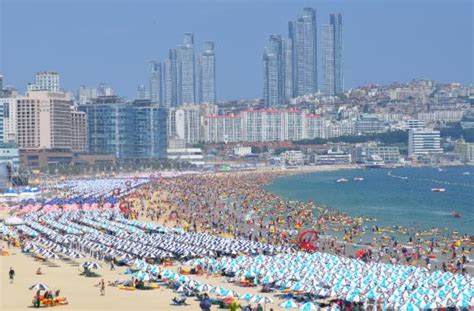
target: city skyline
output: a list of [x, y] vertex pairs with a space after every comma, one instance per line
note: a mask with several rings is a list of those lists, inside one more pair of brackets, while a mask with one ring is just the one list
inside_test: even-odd
[[[389, 1], [386, 9], [376, 3], [368, 1], [358, 1], [359, 7], [343, 1], [333, 3], [300, 1], [293, 2], [279, 1], [270, 5], [265, 2], [250, 3], [244, 2], [233, 2], [226, 4], [215, 2], [201, 2], [197, 5], [190, 3], [175, 5], [166, 2], [158, 5], [144, 2], [132, 9], [126, 1], [110, 7], [103, 2], [94, 3], [95, 12], [90, 17], [90, 24], [81, 24], [74, 18], [69, 20], [68, 36], [62, 36], [57, 41], [59, 30], [52, 26], [51, 37], [31, 38], [30, 44], [39, 48], [33, 50], [24, 48], [19, 39], [27, 32], [26, 25], [17, 25], [13, 28], [11, 21], [21, 10], [33, 23], [39, 15], [65, 13], [75, 10], [81, 16], [89, 3], [73, 3], [68, 9], [56, 2], [43, 2], [39, 5], [26, 1], [18, 2], [2, 1], [2, 39], [0, 72], [4, 75], [4, 85], [12, 85], [24, 92], [33, 72], [45, 70], [58, 72], [62, 78], [61, 84], [68, 90], [75, 91], [82, 85], [97, 85], [102, 81], [112, 86], [118, 95], [136, 99], [137, 84], [145, 84], [149, 88], [146, 66], [146, 59], [164, 60], [170, 46], [175, 46], [184, 32], [193, 32], [199, 39], [200, 44], [194, 47], [194, 54], [203, 50], [205, 40], [215, 42], [219, 51], [215, 67], [219, 100], [253, 98], [262, 97], [262, 87], [261, 52], [271, 34], [276, 33], [286, 34], [287, 22], [299, 15], [304, 7], [311, 6], [316, 10], [318, 45], [322, 45], [321, 31], [330, 13], [341, 12], [344, 17], [344, 77], [346, 89], [369, 83], [387, 83], [395, 81], [408, 81], [414, 78], [426, 78], [442, 81], [455, 81], [467, 84], [472, 82], [472, 43], [461, 49], [452, 37], [472, 37], [472, 29], [469, 25], [471, 3], [467, 1], [455, 1], [450, 5], [444, 2], [437, 1], [428, 7], [422, 1], [408, 4]], [[101, 24], [100, 32], [108, 34], [107, 38], [97, 39], [98, 34], [86, 32], [106, 8], [118, 14], [117, 18], [132, 16], [135, 23], [130, 25], [130, 31], [124, 31], [128, 42], [113, 55], [106, 48], [100, 53], [93, 49], [79, 55], [81, 47], [70, 48], [70, 36], [82, 34], [84, 40], [97, 43], [101, 47], [122, 32], [124, 28], [115, 22]], [[170, 24], [162, 12], [172, 12], [179, 8], [188, 19]], [[249, 31], [256, 22], [255, 17], [263, 11], [267, 12], [266, 22]], [[402, 13], [404, 22], [399, 24], [396, 35], [390, 20]], [[245, 16], [245, 22], [231, 24], [248, 8], [252, 9]], [[316, 62], [322, 63], [322, 49], [318, 48]], [[362, 19], [361, 9], [370, 7], [371, 11]], [[129, 53], [138, 44], [143, 45], [139, 52]], [[319, 88], [322, 88], [322, 72], [317, 75]], [[155, 14], [148, 13], [150, 8], [163, 8]], [[204, 23], [198, 20], [206, 13], [209, 19]], [[164, 79], [162, 93], [165, 101], [166, 80]], [[145, 37], [155, 32], [153, 43]], [[372, 27], [368, 27], [366, 19], [370, 15]], [[66, 18], [60, 14], [56, 16], [58, 22]], [[163, 63], [162, 71], [166, 74], [167, 64]], [[422, 20], [414, 18], [423, 11]], [[441, 16], [445, 22], [435, 25]], [[91, 65], [78, 67], [77, 63]], [[238, 32], [236, 26], [244, 27]], [[64, 37], [64, 45], [59, 44]], [[202, 96], [195, 91], [194, 96]], [[207, 9], [195, 9], [201, 6]], [[229, 22], [221, 23], [226, 18]]]

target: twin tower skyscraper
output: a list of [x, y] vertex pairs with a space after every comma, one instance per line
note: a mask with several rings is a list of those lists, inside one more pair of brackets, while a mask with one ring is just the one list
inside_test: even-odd
[[156, 103], [163, 107], [172, 107], [185, 104], [202, 103], [216, 103], [215, 72], [215, 51], [213, 42], [204, 42], [203, 51], [196, 58], [194, 47], [194, 34], [190, 33], [185, 33], [183, 43], [175, 48], [170, 49], [168, 58], [162, 62], [150, 61], [149, 78], [149, 96], [152, 103]]
[[330, 14], [330, 24], [322, 26], [322, 83], [318, 84], [318, 39], [316, 19], [316, 11], [312, 8], [304, 8], [302, 14], [294, 21], [289, 21], [289, 38], [283, 38], [279, 35], [271, 35], [267, 46], [264, 51], [263, 58], [263, 69], [264, 79], [263, 98], [266, 106], [271, 107], [285, 104], [293, 97], [316, 93], [320, 89], [325, 95], [338, 95], [344, 91], [343, 79], [343, 43], [342, 14]]

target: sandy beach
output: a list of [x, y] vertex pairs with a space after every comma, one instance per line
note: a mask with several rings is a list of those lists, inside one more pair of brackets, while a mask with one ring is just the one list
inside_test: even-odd
[[[319, 240], [317, 246], [323, 252], [346, 258], [356, 258], [356, 249], [371, 247], [370, 252], [361, 257], [361, 262], [372, 263], [391, 263], [402, 266], [413, 266], [426, 267], [423, 259], [429, 252], [438, 256], [434, 261], [439, 266], [439, 260], [448, 261], [450, 252], [454, 253], [455, 248], [449, 249], [446, 241], [447, 254], [440, 255], [441, 244], [437, 247], [417, 238], [414, 245], [401, 247], [395, 243], [381, 239], [370, 245], [356, 245], [356, 238], [362, 234], [362, 224], [348, 216], [338, 212], [325, 210], [310, 202], [289, 202], [260, 188], [276, 177], [290, 174], [303, 174], [308, 172], [358, 168], [354, 166], [311, 167], [269, 171], [265, 170], [247, 172], [188, 175], [164, 179], [159, 182], [137, 187], [121, 200], [126, 209], [121, 212], [126, 219], [173, 228], [182, 228], [198, 236], [204, 232], [213, 236], [232, 237], [245, 243], [266, 243], [287, 248], [291, 252], [298, 250], [295, 240], [299, 229], [312, 228], [324, 231], [326, 235]], [[0, 310], [24, 310], [31, 307], [35, 292], [28, 288], [35, 283], [47, 284], [52, 291], [61, 290], [61, 297], [67, 298], [69, 304], [58, 308], [81, 310], [118, 310], [136, 308], [143, 310], [174, 310], [180, 308], [191, 310], [200, 310], [199, 303], [192, 296], [187, 299], [188, 306], [173, 306], [171, 301], [180, 294], [164, 286], [151, 290], [122, 290], [117, 287], [105, 286], [106, 296], [100, 295], [98, 284], [102, 277], [106, 284], [118, 280], [130, 280], [131, 275], [124, 275], [126, 267], [116, 267], [116, 271], [110, 271], [109, 264], [101, 260], [88, 257], [77, 259], [50, 259], [46, 262], [38, 261], [30, 254], [24, 254], [19, 247], [7, 247], [6, 241], [2, 241], [2, 246], [10, 255], [0, 257], [1, 278], [0, 299]], [[237, 292], [241, 295], [248, 294], [258, 294], [272, 298], [274, 302], [266, 304], [266, 310], [283, 310], [279, 305], [283, 300], [276, 296], [280, 290], [267, 294], [260, 293], [262, 286], [244, 287], [226, 281], [224, 277], [192, 275], [191, 279]], [[79, 275], [82, 271], [81, 264], [86, 261], [96, 261], [103, 266], [97, 270], [101, 277], [89, 278]], [[56, 221], [65, 211], [57, 206], [48, 206], [55, 216], [47, 221]], [[9, 284], [8, 273], [10, 266], [17, 272], [13, 284]], [[344, 233], [344, 241], [327, 235], [335, 230]], [[77, 211], [86, 207], [68, 203], [66, 208]], [[102, 206], [93, 203], [88, 209], [101, 213]], [[120, 224], [108, 213], [102, 221]], [[173, 266], [166, 268], [176, 272], [181, 265], [176, 260]], [[101, 229], [99, 234], [111, 237], [116, 234]], [[6, 209], [1, 209], [0, 218], [4, 219], [8, 216]], [[445, 268], [451, 271], [456, 268], [453, 261]], [[412, 248], [409, 255], [403, 251], [403, 247]], [[110, 189], [103, 185], [104, 193], [110, 193]], [[39, 220], [42, 224], [50, 227], [51, 223]], [[76, 219], [71, 225], [84, 224]], [[461, 260], [458, 247], [456, 261]], [[43, 275], [35, 274], [39, 266]], [[39, 206], [28, 206], [34, 212]], [[38, 215], [47, 215], [49, 211], [42, 211]], [[98, 229], [97, 225], [88, 221], [89, 225]], [[93, 253], [86, 250], [83, 254], [88, 256]], [[210, 298], [218, 298], [217, 294], [212, 293]], [[314, 218], [314, 211], [318, 211], [318, 217]], [[132, 237], [129, 231], [124, 236]], [[412, 260], [415, 255], [421, 260]], [[472, 268], [466, 264], [468, 271]], [[247, 302], [239, 301], [245, 306]], [[212, 310], [218, 309], [213, 305]]]
[[[81, 271], [79, 264], [88, 260], [94, 260], [90, 258], [75, 259], [75, 264], [57, 260], [44, 263], [22, 253], [19, 248], [13, 247], [9, 249], [11, 255], [0, 257], [1, 276], [0, 301], [0, 310], [24, 310], [31, 309], [34, 291], [28, 289], [32, 284], [43, 283], [49, 286], [54, 291], [60, 288], [62, 297], [66, 297], [69, 302], [67, 306], [59, 306], [53, 308], [72, 310], [131, 310], [135, 309], [146, 310], [199, 310], [199, 302], [191, 298], [187, 300], [188, 306], [171, 306], [171, 300], [178, 295], [171, 290], [163, 287], [152, 290], [141, 290], [129, 291], [107, 286], [105, 296], [101, 296], [97, 285], [101, 278], [89, 278], [78, 275]], [[221, 277], [192, 276], [193, 279], [218, 286], [222, 285], [229, 289], [237, 291], [242, 294], [247, 293], [255, 294], [259, 292], [257, 288], [242, 288], [229, 283], [224, 283]], [[104, 278], [105, 282], [130, 279], [128, 275], [123, 275], [127, 267], [115, 267], [116, 271], [110, 271], [109, 266], [104, 265], [96, 271]], [[9, 283], [7, 274], [10, 267], [14, 269], [16, 274], [13, 284]], [[266, 305], [267, 310], [284, 310], [273, 303]], [[36, 275], [37, 267], [41, 267], [43, 275]], [[6, 248], [6, 243], [1, 244]], [[171, 269], [176, 270], [176, 265]]]

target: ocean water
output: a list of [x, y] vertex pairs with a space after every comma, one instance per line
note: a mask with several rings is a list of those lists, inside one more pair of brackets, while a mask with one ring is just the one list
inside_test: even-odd
[[[313, 200], [316, 204], [337, 209], [353, 216], [361, 215], [378, 219], [373, 223], [383, 226], [401, 225], [407, 227], [414, 227], [428, 229], [433, 227], [444, 228], [474, 235], [474, 166], [458, 166], [456, 167], [446, 167], [441, 169], [428, 167], [416, 168], [380, 169], [356, 170], [344, 170], [332, 172], [323, 172], [281, 177], [266, 187], [266, 189], [290, 200]], [[443, 188], [447, 191], [440, 193], [432, 192], [431, 188]], [[450, 215], [453, 210], [461, 214], [461, 218], [455, 218]], [[354, 181], [354, 177], [363, 177], [364, 181]], [[335, 182], [341, 178], [347, 178], [348, 182]]]

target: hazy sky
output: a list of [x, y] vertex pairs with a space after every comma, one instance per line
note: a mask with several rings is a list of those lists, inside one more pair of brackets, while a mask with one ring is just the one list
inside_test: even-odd
[[253, 98], [262, 96], [262, 54], [269, 35], [275, 33], [287, 36], [287, 23], [298, 15], [303, 7], [310, 6], [317, 9], [318, 33], [322, 24], [328, 23], [330, 12], [342, 12], [344, 21], [345, 88], [370, 83], [387, 83], [395, 81], [408, 81], [414, 78], [428, 78], [441, 81], [473, 82], [473, 5], [471, 0], [384, 0], [310, 1], [288, 0], [284, 1], [240, 0], [149, 1], [141, 0], [0, 0], [1, 21], [0, 36], [0, 70], [6, 82], [24, 91], [27, 82], [33, 82], [35, 71], [52, 70], [60, 72], [62, 87], [76, 91], [81, 84], [92, 86], [104, 81], [112, 86], [120, 96], [135, 97], [138, 84], [147, 84], [147, 60], [166, 58], [169, 49], [180, 43], [184, 32], [195, 32], [196, 52], [206, 40], [215, 41], [217, 65], [217, 93], [219, 99]]

